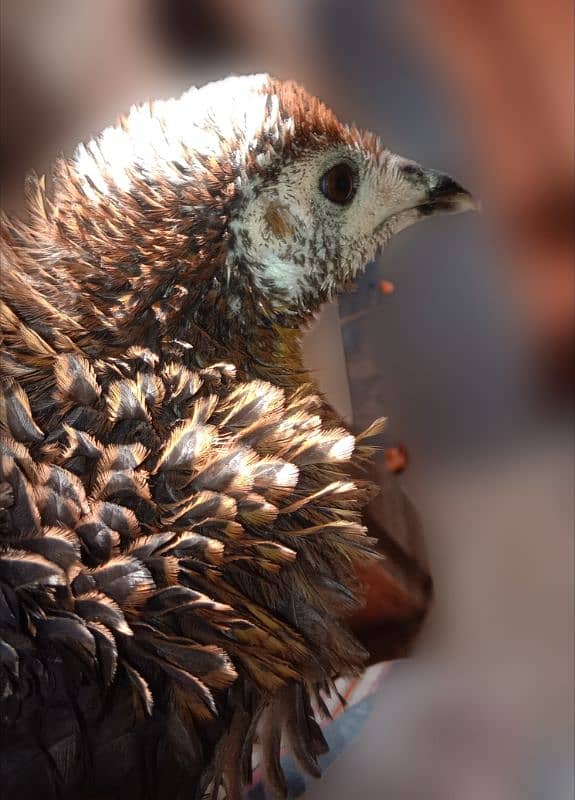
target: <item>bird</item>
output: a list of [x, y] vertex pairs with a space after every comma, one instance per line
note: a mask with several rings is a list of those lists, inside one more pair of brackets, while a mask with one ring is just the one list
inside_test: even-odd
[[354, 568], [378, 557], [360, 516], [374, 489], [349, 471], [371, 456], [365, 441], [382, 429], [380, 420], [355, 437], [320, 392], [302, 361], [301, 337], [324, 303], [348, 288], [395, 233], [432, 214], [474, 209], [474, 198], [452, 178], [391, 153], [376, 136], [340, 122], [332, 111], [294, 82], [252, 75], [231, 77], [187, 91], [181, 97], [135, 105], [122, 120], [56, 163], [47, 179], [31, 174], [25, 182], [26, 211], [2, 219], [0, 434], [0, 772], [3, 798], [239, 798], [251, 779], [255, 752], [274, 796], [288, 796], [279, 750], [286, 743], [303, 769], [316, 776], [327, 745], [318, 722], [337, 676], [360, 674], [367, 655], [345, 621], [362, 603], [362, 588]]

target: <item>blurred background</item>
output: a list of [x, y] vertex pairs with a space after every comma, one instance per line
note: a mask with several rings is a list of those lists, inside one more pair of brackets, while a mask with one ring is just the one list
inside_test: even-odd
[[411, 660], [395, 662], [379, 690], [368, 722], [320, 782], [306, 787], [309, 800], [357, 798], [487, 800], [573, 797], [574, 551], [574, 439], [571, 409], [574, 381], [574, 273], [573, 252], [574, 170], [573, 4], [568, 0], [412, 0], [49, 0], [1, 0], [1, 205], [16, 211], [22, 202], [22, 178], [30, 168], [42, 173], [62, 150], [69, 155], [77, 141], [93, 136], [136, 101], [176, 95], [189, 86], [236, 72], [265, 72], [298, 80], [333, 107], [339, 117], [377, 131], [392, 150], [452, 174], [482, 199], [484, 214], [431, 220], [399, 236], [360, 280], [357, 292], [328, 309], [308, 338], [308, 359], [324, 390], [345, 416], [360, 428], [382, 414], [390, 418], [385, 440], [389, 457], [400, 455], [401, 480], [422, 517], [436, 598]]

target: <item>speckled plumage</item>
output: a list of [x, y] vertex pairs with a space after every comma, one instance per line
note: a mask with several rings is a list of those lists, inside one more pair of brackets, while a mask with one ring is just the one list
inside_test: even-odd
[[396, 197], [402, 170], [374, 138], [340, 125], [329, 111], [298, 87], [259, 76], [193, 90], [182, 99], [134, 109], [127, 120], [55, 167], [51, 192], [36, 177], [29, 178], [27, 217], [3, 221], [2, 256], [0, 454], [0, 777], [8, 797], [185, 798], [209, 792], [237, 799], [250, 774], [252, 745], [259, 735], [267, 779], [279, 797], [286, 793], [277, 753], [282, 734], [306, 769], [314, 774], [325, 743], [310, 707], [337, 675], [359, 671], [366, 655], [341, 621], [361, 601], [353, 566], [374, 556], [359, 515], [372, 489], [345, 474], [356, 444], [310, 381], [301, 363], [300, 330], [327, 298], [343, 287], [390, 234], [424, 214], [397, 200], [371, 234], [358, 230], [356, 241], [338, 216], [339, 240], [330, 239], [333, 210], [318, 211], [318, 223], [309, 227], [298, 209], [307, 195], [290, 194], [290, 171], [306, 176], [323, 154], [360, 153], [374, 186], [385, 171], [390, 197]]

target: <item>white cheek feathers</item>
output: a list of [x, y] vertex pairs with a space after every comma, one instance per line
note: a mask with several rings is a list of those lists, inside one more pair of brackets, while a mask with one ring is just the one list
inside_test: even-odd
[[230, 256], [231, 260], [240, 259], [251, 271], [254, 284], [268, 295], [278, 295], [285, 301], [295, 302], [310, 290], [313, 267], [312, 261], [313, 219], [307, 192], [302, 190], [301, 181], [280, 181], [271, 192], [252, 192], [237, 219], [231, 222], [230, 228], [235, 235], [235, 244]]

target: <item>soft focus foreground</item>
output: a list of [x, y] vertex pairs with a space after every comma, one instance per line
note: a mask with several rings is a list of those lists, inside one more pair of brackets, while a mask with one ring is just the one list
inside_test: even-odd
[[[390, 419], [385, 446], [406, 445], [410, 460], [402, 477], [424, 521], [437, 598], [414, 660], [395, 664], [362, 735], [308, 794], [315, 798], [541, 798], [570, 796], [573, 698], [573, 434], [564, 410], [572, 388], [573, 270], [571, 215], [573, 208], [573, 10], [566, 0], [552, 5], [522, 0], [482, 3], [424, 0], [403, 10], [401, 3], [269, 0], [196, 2], [129, 0], [58, 1], [47, 5], [2, 2], [2, 205], [18, 207], [23, 175], [31, 167], [41, 173], [59, 152], [92, 135], [136, 100], [178, 94], [190, 84], [236, 72], [266, 71], [301, 81], [344, 118], [381, 132], [389, 147], [457, 175], [482, 198], [485, 215], [435, 221], [397, 239], [361, 281], [357, 294], [342, 301], [339, 314], [350, 384], [337, 369], [338, 328], [310, 340], [327, 394], [361, 426], [384, 413]], [[393, 294], [380, 288], [382, 277], [396, 285]]]

